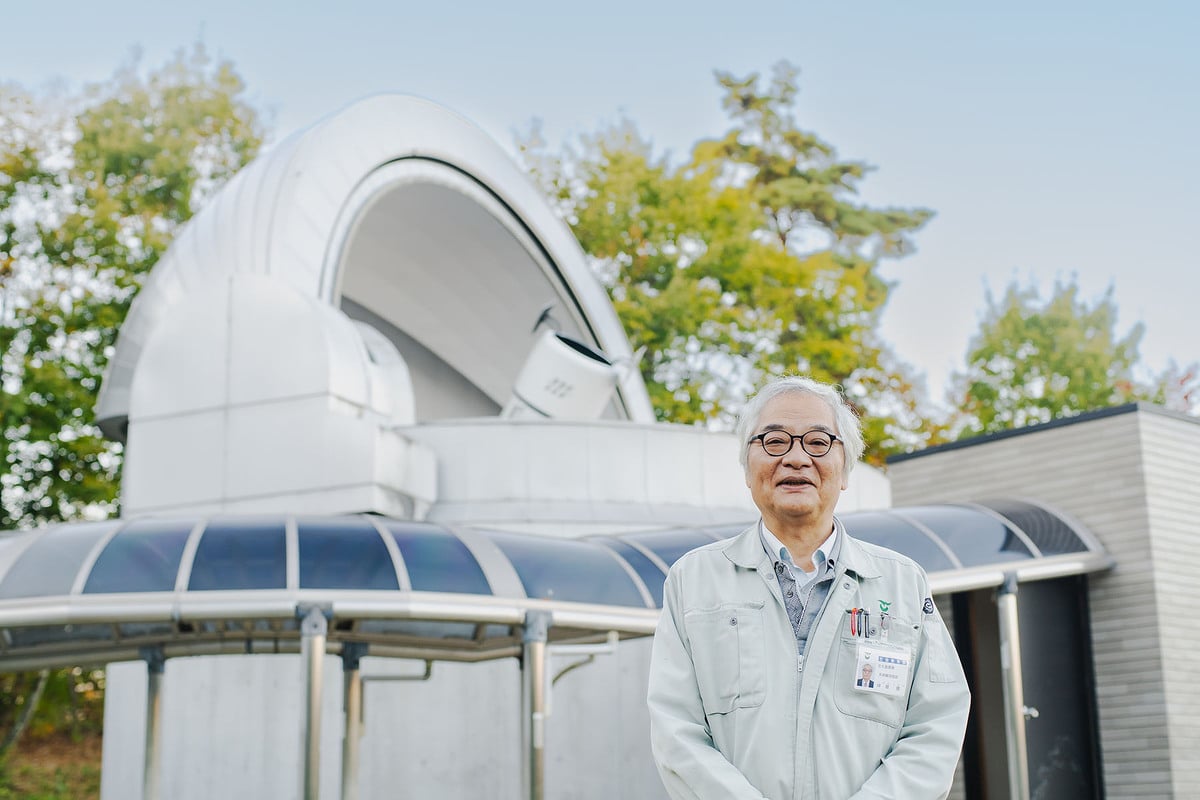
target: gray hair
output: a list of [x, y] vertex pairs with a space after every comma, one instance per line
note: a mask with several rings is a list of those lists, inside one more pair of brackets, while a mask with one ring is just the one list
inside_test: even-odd
[[837, 386], [798, 376], [785, 376], [766, 384], [747, 400], [739, 415], [735, 430], [739, 445], [739, 461], [745, 471], [747, 467], [748, 440], [758, 424], [763, 408], [774, 398], [784, 394], [795, 393], [813, 395], [825, 402], [834, 414], [837, 435], [843, 442], [845, 458], [844, 475], [848, 477], [854, 466], [860, 459], [864, 450], [864, 442], [860, 420]]

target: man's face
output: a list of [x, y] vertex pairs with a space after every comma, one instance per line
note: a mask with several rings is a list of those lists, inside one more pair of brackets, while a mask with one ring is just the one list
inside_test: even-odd
[[864, 681], [870, 681], [873, 673], [872, 667], [868, 664], [862, 667], [862, 677]]
[[[815, 524], [831, 527], [833, 512], [841, 491], [846, 489], [843, 444], [837, 441], [826, 455], [814, 458], [805, 452], [799, 441], [795, 441], [790, 451], [780, 458], [768, 455], [757, 440], [748, 444], [746, 482], [768, 528], [777, 535], [786, 534], [790, 526]], [[752, 436], [771, 430], [779, 430], [798, 436], [815, 429], [838, 435], [833, 410], [821, 399], [808, 393], [785, 393], [774, 398], [765, 405]]]

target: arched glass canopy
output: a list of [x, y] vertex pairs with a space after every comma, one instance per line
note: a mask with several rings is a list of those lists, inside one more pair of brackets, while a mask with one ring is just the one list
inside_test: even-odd
[[[526, 613], [545, 610], [553, 617], [550, 642], [589, 641], [614, 630], [627, 637], [652, 633], [667, 569], [686, 551], [738, 534], [742, 526], [682, 528], [568, 539], [446, 526], [366, 515], [310, 516], [263, 515], [141, 519], [69, 524], [0, 536], [0, 668], [136, 659], [153, 647], [171, 655], [236, 652], [296, 652], [302, 616], [316, 607], [328, 618], [330, 642], [365, 644], [372, 654], [475, 661], [518, 654]], [[924, 566], [937, 593], [999, 585], [1008, 571], [1025, 580], [1096, 571], [1111, 564], [1094, 538], [1077, 524], [1036, 504], [1014, 499], [965, 504], [914, 507], [846, 514], [841, 518], [851, 535], [904, 553]]]

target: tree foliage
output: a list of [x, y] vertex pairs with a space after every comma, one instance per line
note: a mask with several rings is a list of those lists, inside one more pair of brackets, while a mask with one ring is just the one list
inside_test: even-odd
[[840, 160], [832, 146], [798, 126], [794, 116], [797, 91], [796, 68], [783, 62], [765, 87], [757, 74], [743, 78], [717, 73], [732, 128], [724, 135], [697, 143], [688, 162], [675, 166], [640, 137], [631, 123], [620, 124], [551, 155], [536, 133], [521, 144], [524, 157], [571, 226], [608, 291], [634, 348], [645, 348], [641, 369], [659, 419], [726, 426], [748, 390], [768, 376], [797, 372], [840, 384], [865, 416], [873, 459], [920, 444], [926, 434], [919, 393], [905, 368], [881, 341], [876, 330], [890, 288], [876, 269], [881, 258], [903, 255], [911, 250], [910, 235], [931, 217], [927, 210], [875, 209], [857, 201], [859, 183], [869, 170], [863, 163]]
[[92, 408], [119, 326], [138, 287], [178, 230], [203, 200], [254, 156], [262, 140], [257, 114], [243, 99], [243, 83], [228, 63], [213, 64], [199, 46], [144, 76], [131, 66], [76, 98], [40, 99], [12, 87], [0, 88], [0, 446], [0, 528], [25, 527], [114, 510], [121, 453], [118, 445], [105, 441], [94, 424]]
[[[200, 47], [143, 76], [133, 66], [77, 97], [39, 98], [13, 87], [0, 87], [0, 454], [0, 530], [115, 512], [121, 452], [119, 445], [104, 440], [94, 423], [93, 405], [119, 327], [145, 276], [201, 202], [254, 156], [262, 140], [257, 114], [241, 97], [244, 85], [228, 63], [212, 64]], [[66, 729], [76, 736], [100, 728], [103, 675], [76, 669], [2, 676], [4, 702], [0, 703], [1, 755], [27, 730]]]
[[1151, 401], [1174, 411], [1195, 415], [1200, 414], [1200, 363], [1193, 363], [1183, 366], [1172, 360], [1164, 371], [1155, 378], [1152, 385]]
[[956, 404], [962, 413], [957, 425], [964, 437], [1014, 428], [1137, 400], [1177, 403], [1195, 393], [1194, 372], [1168, 373], [1147, 384], [1135, 378], [1144, 326], [1136, 323], [1123, 337], [1116, 334], [1117, 310], [1112, 287], [1092, 303], [1082, 297], [1075, 279], [1056, 283], [1050, 298], [1043, 300], [1036, 284], [1024, 287], [1013, 281], [999, 300], [989, 292], [979, 331], [970, 343], [966, 371], [953, 377]]

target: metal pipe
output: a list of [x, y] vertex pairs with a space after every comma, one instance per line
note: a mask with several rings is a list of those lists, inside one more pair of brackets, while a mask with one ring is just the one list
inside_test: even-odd
[[166, 622], [171, 624], [220, 620], [294, 619], [312, 605], [330, 609], [333, 617], [367, 619], [407, 619], [461, 621], [519, 626], [529, 611], [547, 611], [563, 617], [557, 626], [638, 634], [653, 633], [659, 610], [533, 599], [494, 598], [485, 596], [463, 596], [440, 592], [398, 592], [381, 599], [365, 592], [351, 597], [324, 590], [285, 591], [221, 592], [219, 597], [208, 597], [206, 593], [189, 592], [179, 596], [156, 593], [130, 600], [117, 600], [105, 595], [37, 598], [36, 604], [28, 600], [0, 602], [0, 625], [8, 627], [46, 625]]
[[617, 631], [608, 631], [602, 640], [592, 643], [558, 644], [550, 645], [550, 653], [552, 657], [562, 656], [599, 655], [607, 655], [615, 653], [619, 640], [619, 635]]
[[997, 603], [999, 623], [1000, 653], [1002, 674], [1010, 796], [1011, 800], [1029, 800], [1030, 796], [1026, 736], [1019, 621], [1017, 605], [1017, 575], [1009, 572], [997, 593]]
[[608, 631], [604, 643], [586, 644], [556, 644], [548, 647], [550, 657], [579, 655], [585, 657], [557, 671], [550, 682], [552, 688], [562, 677], [575, 670], [594, 662], [597, 655], [609, 655], [615, 653], [619, 642], [619, 634], [615, 631]]
[[363, 681], [378, 682], [421, 682], [431, 680], [434, 660], [426, 659], [423, 673], [419, 675], [399, 674], [389, 674], [369, 675], [361, 677]]
[[357, 800], [359, 795], [360, 745], [363, 729], [363, 680], [360, 668], [360, 660], [367, 650], [365, 644], [353, 643], [345, 646], [342, 655], [344, 687], [344, 721], [345, 727], [343, 739], [341, 800]]
[[532, 800], [544, 800], [545, 790], [546, 655], [546, 645], [552, 615], [544, 611], [531, 611], [526, 616], [522, 640], [523, 644], [522, 675], [523, 679], [523, 707], [526, 712], [523, 716], [523, 770], [524, 796]]
[[615, 631], [633, 634], [649, 635], [655, 632], [660, 612], [656, 610], [629, 609], [628, 611], [620, 611], [616, 609], [583, 609], [567, 606], [563, 603], [564, 607], [552, 609], [555, 626], [559, 628], [577, 628], [587, 631]]
[[588, 665], [595, 661], [596, 656], [594, 654], [586, 656], [580, 660], [569, 665], [558, 671], [553, 677], [551, 681], [552, 686], [556, 684], [563, 677], [567, 674], [575, 670]]
[[387, 643], [371, 642], [371, 654], [383, 657], [431, 661], [431, 660], [470, 663], [474, 663], [510, 657], [520, 658], [523, 650], [520, 644], [484, 650], [462, 651], [451, 649], [441, 649], [391, 645]]
[[522, 608], [510, 602], [498, 603], [487, 598], [460, 600], [453, 595], [435, 594], [417, 596], [411, 593], [404, 593], [394, 599], [374, 600], [353, 599], [333, 600], [332, 607], [334, 615], [341, 618], [378, 619], [410, 619], [479, 622], [506, 625], [520, 624], [524, 617]]
[[154, 648], [147, 648], [141, 653], [147, 665], [147, 700], [145, 734], [143, 789], [143, 800], [159, 800], [161, 793], [161, 692], [163, 676], [165, 671], [165, 660], [161, 650]]
[[301, 621], [302, 650], [305, 667], [305, 683], [306, 691], [304, 749], [303, 800], [319, 800], [320, 737], [322, 694], [322, 673], [327, 631], [327, 621], [321, 609], [314, 606], [308, 609]]

